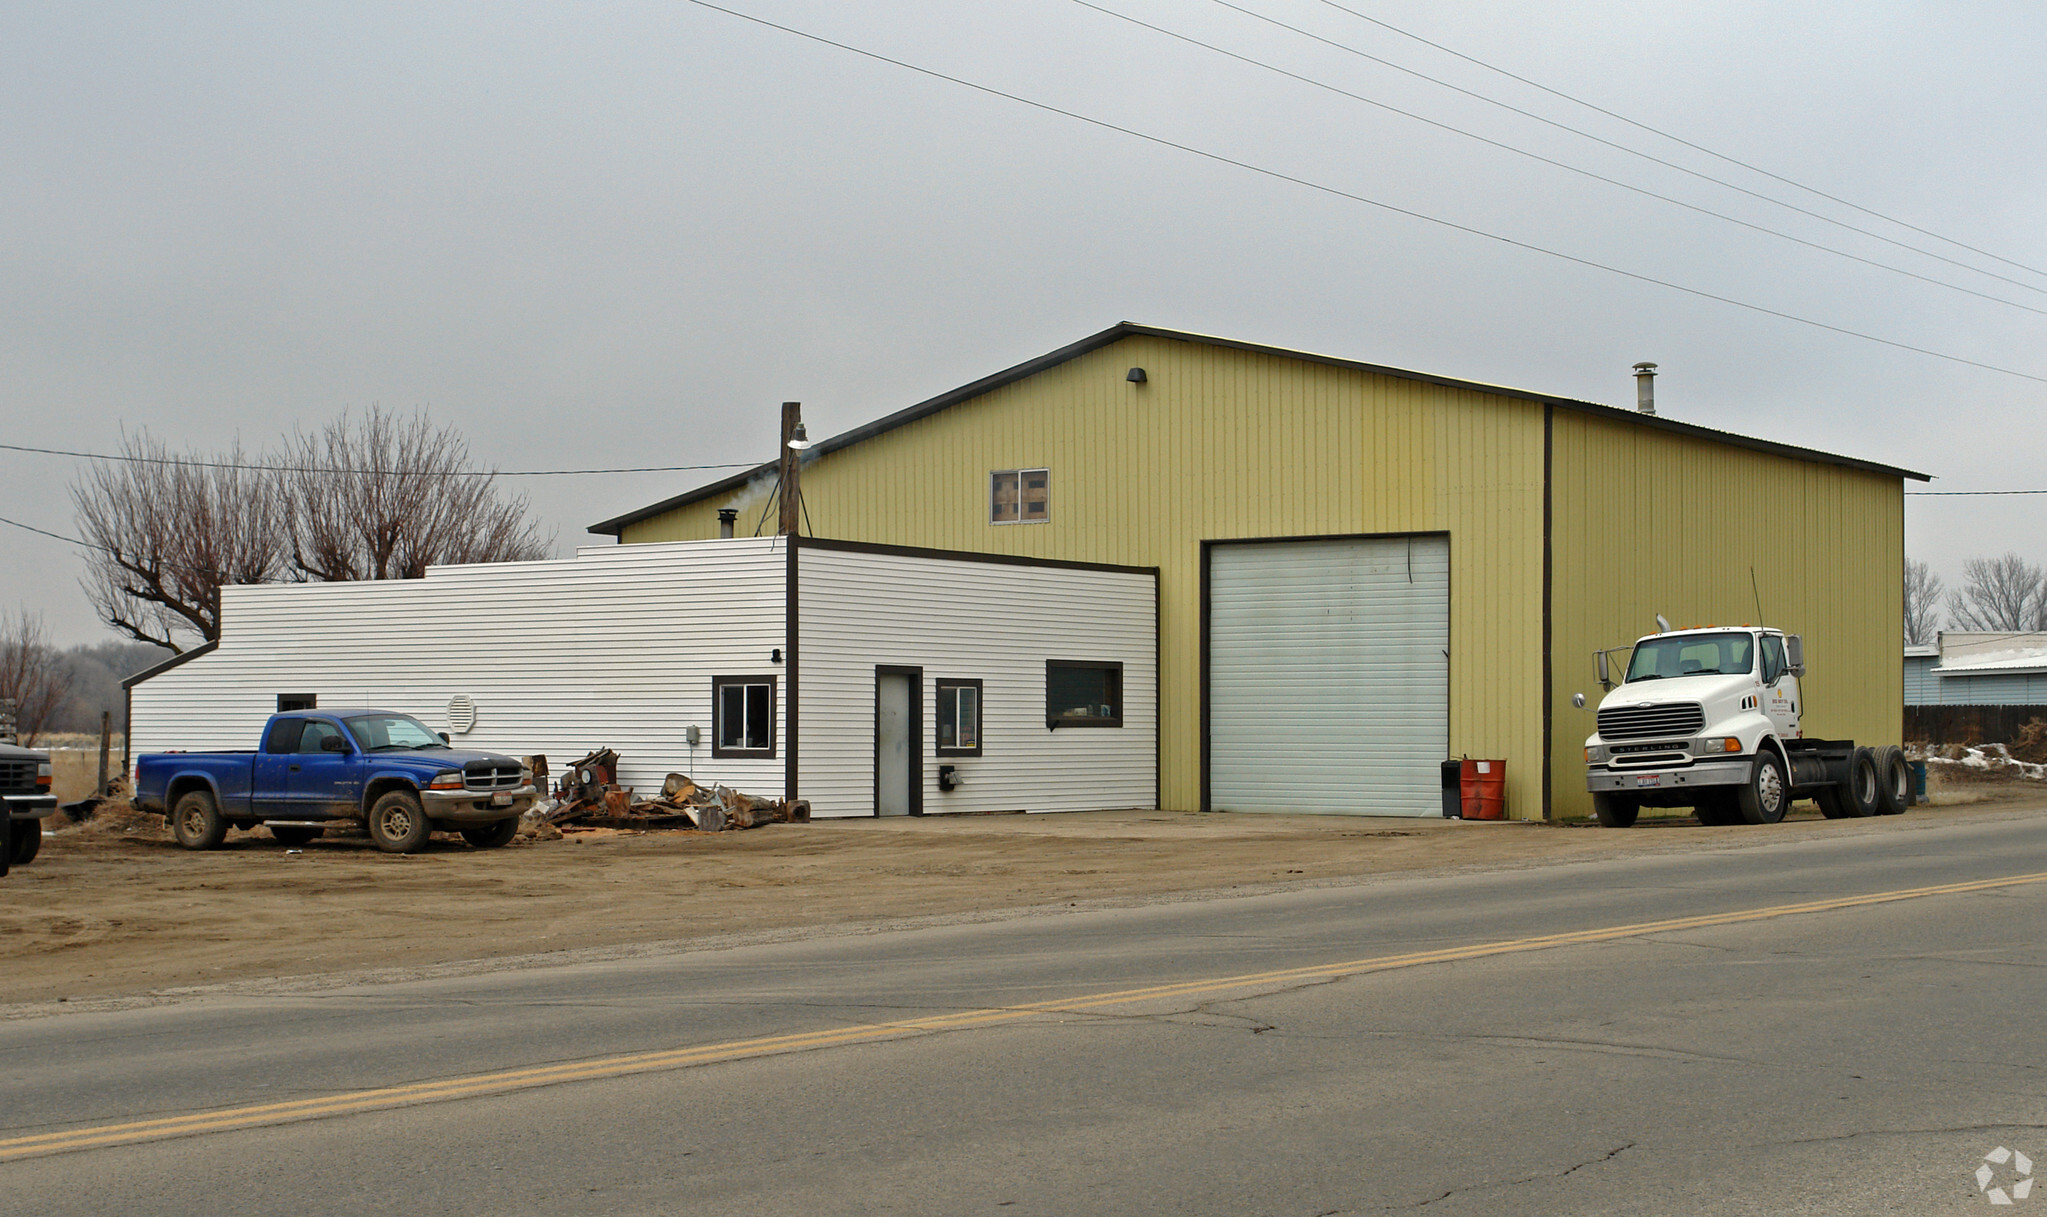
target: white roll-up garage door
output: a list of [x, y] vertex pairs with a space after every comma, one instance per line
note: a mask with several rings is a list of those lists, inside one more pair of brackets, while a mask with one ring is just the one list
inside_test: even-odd
[[1440, 764], [1448, 749], [1448, 539], [1439, 535], [1390, 538], [1227, 543], [1212, 545], [1209, 560], [1208, 705], [1209, 805], [1215, 809], [1395, 815], [1441, 814]]

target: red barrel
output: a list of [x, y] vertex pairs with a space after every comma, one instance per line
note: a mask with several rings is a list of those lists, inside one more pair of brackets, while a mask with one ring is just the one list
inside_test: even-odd
[[1505, 759], [1472, 760], [1467, 758], [1462, 761], [1460, 774], [1461, 818], [1476, 820], [1500, 820], [1505, 818]]

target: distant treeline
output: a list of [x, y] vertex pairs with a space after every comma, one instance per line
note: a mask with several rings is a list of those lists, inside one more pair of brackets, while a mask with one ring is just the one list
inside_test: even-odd
[[102, 710], [111, 713], [114, 732], [126, 732], [126, 701], [120, 681], [171, 657], [172, 651], [140, 642], [111, 641], [102, 643], [80, 645], [59, 653], [56, 659], [69, 683], [67, 693], [43, 729], [49, 732], [98, 732]]

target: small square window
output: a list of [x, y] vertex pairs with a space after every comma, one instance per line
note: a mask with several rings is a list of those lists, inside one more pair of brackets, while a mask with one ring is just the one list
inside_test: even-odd
[[291, 694], [281, 693], [276, 696], [276, 712], [281, 713], [317, 709], [317, 694]]
[[941, 679], [936, 682], [937, 696], [937, 731], [936, 750], [939, 755], [964, 756], [979, 756], [982, 750], [982, 682], [978, 680]]
[[714, 706], [713, 757], [771, 757], [775, 756], [776, 680], [775, 676], [734, 676], [714, 678]]
[[1046, 666], [1046, 710], [1048, 727], [1120, 727], [1122, 723], [1122, 663], [1048, 660]]
[[1045, 522], [1049, 520], [1049, 469], [1031, 469], [995, 471], [990, 475], [990, 523], [1001, 524]]

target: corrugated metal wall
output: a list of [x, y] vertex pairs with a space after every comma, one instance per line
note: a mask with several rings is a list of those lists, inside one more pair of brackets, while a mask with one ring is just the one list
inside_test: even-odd
[[1929, 667], [1915, 696], [1910, 680], [1910, 667], [1914, 661], [1908, 660], [1907, 704], [1982, 705], [2047, 705], [2047, 673], [2035, 673], [1933, 674], [1930, 669], [1938, 660], [1924, 660]]
[[1932, 669], [1940, 662], [1937, 656], [1908, 656], [1903, 659], [1903, 678], [1904, 700], [1907, 705], [1920, 704], [1938, 704], [1941, 700], [1938, 678], [1932, 674]]
[[[1205, 539], [1424, 532], [1451, 534], [1451, 751], [1509, 760], [1509, 814], [1541, 816], [1542, 408], [1521, 400], [1278, 356], [1153, 336], [1134, 336], [815, 461], [804, 469], [804, 498], [818, 536], [1160, 568], [1162, 800], [1168, 808], [1193, 809], [1200, 799], [1200, 542]], [[1049, 523], [990, 525], [987, 504], [989, 471], [1040, 466], [1051, 468]], [[716, 508], [735, 505], [749, 525], [762, 509], [763, 489], [681, 508], [624, 529], [627, 543], [714, 537]], [[1148, 370], [1144, 386], [1124, 379], [1132, 365]]]
[[[374, 707], [411, 713], [435, 729], [446, 729], [449, 698], [466, 693], [476, 700], [475, 727], [456, 744], [517, 755], [546, 754], [556, 767], [602, 746], [620, 751], [622, 783], [657, 791], [666, 772], [680, 771], [757, 794], [780, 795], [784, 787], [783, 759], [712, 759], [711, 683], [716, 676], [779, 673], [770, 652], [785, 645], [786, 545], [768, 539], [681, 546], [588, 548], [575, 560], [437, 568], [420, 580], [231, 587], [225, 589], [220, 648], [133, 687], [132, 751], [252, 749], [279, 693], [315, 693], [322, 708]], [[786, 697], [777, 696], [777, 748], [786, 740]], [[693, 759], [682, 729], [692, 723], [704, 729]]]
[[[1582, 751], [1598, 696], [1592, 651], [1627, 644], [1655, 629], [1653, 616], [1660, 611], [1675, 625], [1747, 623], [1762, 622], [1805, 637], [1804, 730], [1809, 736], [1882, 744], [1901, 741], [1903, 676], [1896, 659], [1902, 634], [1903, 484], [1893, 476], [1750, 451], [1562, 408], [1554, 412], [1553, 785], [1557, 815], [1587, 814]], [[1573, 691], [1586, 692], [1589, 708], [1577, 711], [1568, 700]]]
[[[923, 809], [926, 814], [987, 811], [1061, 811], [1155, 806], [1157, 697], [1153, 576], [1135, 573], [798, 548], [799, 790], [819, 815], [873, 814], [875, 668], [881, 664], [922, 668]], [[1046, 661], [1050, 659], [1121, 663], [1123, 686], [1122, 727], [1046, 729]], [[936, 754], [936, 682], [943, 678], [982, 680], [982, 756], [942, 758]], [[962, 784], [950, 793], [938, 788], [938, 765], [957, 765]]]

